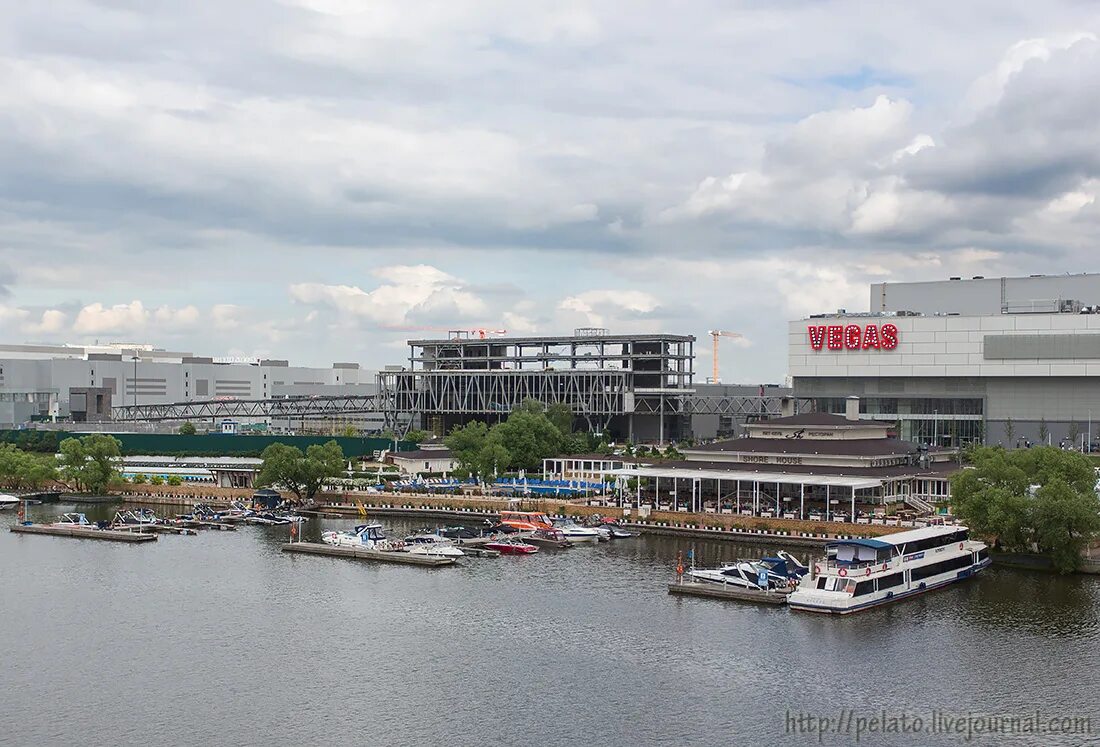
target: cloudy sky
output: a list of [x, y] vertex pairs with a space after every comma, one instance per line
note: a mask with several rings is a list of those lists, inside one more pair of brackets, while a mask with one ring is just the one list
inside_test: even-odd
[[[866, 309], [869, 281], [1096, 270], [1100, 203], [1100, 6], [1090, 2], [934, 2], [882, 5], [858, 2], [770, 2], [613, 3], [344, 0], [53, 0], [0, 2], [0, 341], [140, 341], [212, 355], [274, 355], [314, 365], [349, 359], [372, 367], [401, 359], [404, 339], [454, 328], [501, 328], [520, 333], [561, 334], [579, 326], [697, 334], [716, 327], [743, 332], [745, 342], [725, 348], [724, 380], [781, 381], [785, 373], [785, 320], [839, 307]], [[709, 372], [709, 344], [702, 344], [698, 369]]]

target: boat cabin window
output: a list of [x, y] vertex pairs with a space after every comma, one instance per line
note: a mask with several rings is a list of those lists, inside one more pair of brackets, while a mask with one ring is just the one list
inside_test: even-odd
[[904, 575], [902, 572], [898, 572], [881, 577], [877, 581], [879, 590], [884, 590], [896, 587], [902, 585], [904, 582]]
[[962, 556], [916, 568], [911, 571], [911, 578], [914, 582], [937, 575], [964, 568], [971, 565], [971, 556], [968, 554]]
[[827, 591], [851, 591], [854, 587], [854, 581], [836, 576], [820, 576], [818, 580], [817, 588]]
[[904, 545], [904, 554], [909, 554], [944, 546], [968, 540], [968, 530], [961, 529], [953, 532], [912, 542], [909, 542]]
[[874, 580], [864, 580], [856, 583], [855, 586], [854, 596], [859, 596], [874, 592]]
[[[835, 560], [839, 563], [846, 563], [853, 564], [878, 562], [880, 560], [879, 553], [879, 549], [860, 545], [845, 544], [836, 546]], [[883, 559], [888, 559], [889, 553], [887, 548]]]

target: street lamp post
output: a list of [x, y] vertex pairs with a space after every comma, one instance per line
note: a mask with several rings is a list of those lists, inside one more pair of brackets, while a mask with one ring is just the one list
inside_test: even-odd
[[938, 410], [934, 410], [934, 417], [933, 421], [934, 427], [933, 446], [938, 446]]
[[131, 357], [134, 364], [134, 371], [132, 380], [133, 386], [133, 405], [136, 407], [138, 403], [137, 400], [138, 389], [137, 374], [137, 368], [140, 357], [136, 353]]

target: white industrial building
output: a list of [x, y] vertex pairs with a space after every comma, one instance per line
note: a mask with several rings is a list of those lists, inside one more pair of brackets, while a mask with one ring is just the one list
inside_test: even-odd
[[820, 411], [841, 413], [850, 394], [860, 397], [862, 417], [893, 423], [902, 439], [947, 446], [979, 440], [1013, 446], [1039, 442], [1080, 444], [1091, 435], [1100, 439], [1100, 430], [1091, 424], [1100, 416], [1100, 288], [1100, 274], [959, 280], [925, 283], [880, 284], [871, 287], [871, 313], [828, 313], [789, 323], [789, 371], [797, 397], [814, 398]]
[[[291, 366], [287, 360], [201, 357], [188, 352], [160, 350], [148, 345], [125, 344], [90, 346], [50, 345], [0, 345], [0, 427], [20, 426], [32, 420], [69, 419], [95, 421], [109, 407], [139, 404], [157, 404], [218, 399], [264, 399], [277, 396], [369, 394], [377, 391], [376, 373], [361, 370], [358, 363], [335, 363], [326, 368]], [[357, 427], [368, 430], [382, 427], [381, 414], [358, 414], [349, 416]]]

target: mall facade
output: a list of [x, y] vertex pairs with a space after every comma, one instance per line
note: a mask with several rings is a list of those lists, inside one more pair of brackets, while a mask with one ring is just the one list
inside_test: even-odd
[[818, 314], [789, 324], [789, 369], [795, 396], [814, 399], [819, 412], [844, 413], [848, 396], [859, 396], [861, 418], [890, 423], [900, 439], [947, 447], [978, 441], [1012, 447], [1041, 442], [1057, 445], [1100, 439], [1100, 383], [1100, 273], [1022, 278], [954, 278], [941, 282], [878, 284], [871, 287], [870, 312]]

